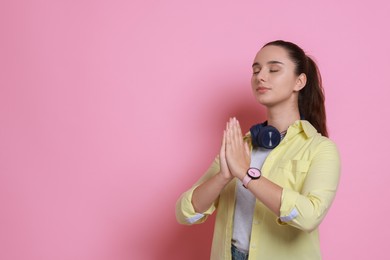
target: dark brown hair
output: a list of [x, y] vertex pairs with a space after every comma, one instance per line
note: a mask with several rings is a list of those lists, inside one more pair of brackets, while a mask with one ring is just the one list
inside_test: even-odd
[[317, 130], [321, 134], [328, 137], [328, 133], [326, 123], [325, 99], [320, 72], [316, 64], [313, 59], [306, 55], [302, 48], [293, 43], [279, 40], [267, 43], [263, 47], [272, 45], [273, 46], [278, 46], [284, 48], [288, 53], [290, 58], [295, 64], [295, 72], [297, 76], [304, 72], [307, 78], [306, 86], [300, 90], [298, 98], [298, 105], [301, 116], [312, 124]]

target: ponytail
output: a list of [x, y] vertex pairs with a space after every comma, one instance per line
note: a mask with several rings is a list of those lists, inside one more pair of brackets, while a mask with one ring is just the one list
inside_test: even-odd
[[307, 80], [305, 87], [300, 90], [298, 97], [298, 105], [301, 116], [312, 124], [316, 129], [320, 133], [324, 136], [328, 137], [328, 133], [326, 123], [325, 98], [323, 90], [321, 76], [318, 67], [312, 58], [308, 57], [300, 47], [293, 43], [279, 40], [265, 44], [264, 47], [270, 45], [282, 47], [288, 52], [289, 56], [296, 66], [295, 69], [295, 74], [298, 75], [305, 73]]
[[320, 133], [324, 136], [328, 137], [328, 133], [326, 123], [326, 114], [324, 102], [325, 102], [325, 98], [323, 89], [322, 84], [322, 79], [318, 68], [316, 64], [313, 59], [307, 56], [307, 65], [306, 74], [307, 80], [306, 85], [299, 93], [298, 100], [298, 104], [301, 115], [315, 127], [319, 133]]

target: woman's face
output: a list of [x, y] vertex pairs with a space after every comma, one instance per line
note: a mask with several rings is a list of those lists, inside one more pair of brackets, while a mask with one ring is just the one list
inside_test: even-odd
[[298, 91], [303, 88], [306, 82], [306, 78], [305, 74], [295, 75], [295, 64], [290, 59], [287, 52], [284, 48], [270, 45], [262, 48], [257, 54], [254, 60], [253, 67], [253, 73], [251, 83], [253, 92], [257, 100], [262, 104], [268, 107], [272, 107], [281, 104], [286, 104], [297, 105]]

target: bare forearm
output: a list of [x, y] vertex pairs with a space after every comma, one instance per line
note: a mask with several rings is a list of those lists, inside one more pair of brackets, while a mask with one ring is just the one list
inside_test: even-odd
[[218, 197], [221, 192], [226, 185], [230, 182], [232, 178], [225, 178], [222, 174], [218, 173], [213, 177], [196, 188], [193, 193], [192, 199], [192, 203], [194, 208], [196, 212], [201, 213], [207, 210]]
[[264, 177], [259, 178], [261, 179], [250, 181], [248, 185], [248, 189], [253, 193], [258, 200], [259, 200], [273, 212], [278, 216], [280, 216], [281, 199], [282, 195], [283, 188], [267, 179]]

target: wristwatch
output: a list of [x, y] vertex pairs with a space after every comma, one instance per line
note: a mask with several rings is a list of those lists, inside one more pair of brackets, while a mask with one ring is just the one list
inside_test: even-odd
[[259, 169], [255, 168], [249, 168], [246, 175], [244, 177], [242, 181], [244, 187], [247, 188], [248, 184], [251, 180], [258, 179], [261, 177], [261, 171]]

